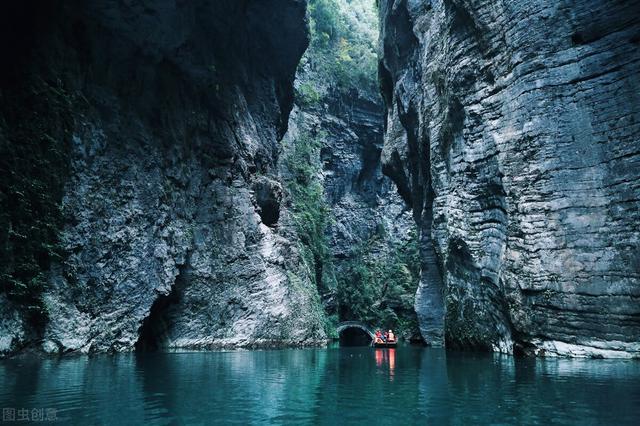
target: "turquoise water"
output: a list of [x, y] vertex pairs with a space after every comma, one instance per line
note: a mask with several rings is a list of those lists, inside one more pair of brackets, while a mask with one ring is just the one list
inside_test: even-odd
[[49, 410], [32, 413], [39, 419], [47, 414], [59, 424], [328, 424], [449, 424], [453, 425], [512, 424], [640, 424], [640, 361], [546, 359], [515, 359], [507, 356], [446, 352], [442, 350], [406, 346], [393, 350], [362, 347], [344, 348], [255, 351], [135, 354], [54, 359], [24, 358], [0, 361], [0, 406], [24, 417], [24, 409]]

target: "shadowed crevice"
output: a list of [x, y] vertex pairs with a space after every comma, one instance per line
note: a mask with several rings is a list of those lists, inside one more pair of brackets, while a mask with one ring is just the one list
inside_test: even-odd
[[156, 351], [167, 347], [169, 342], [169, 333], [171, 326], [171, 319], [169, 313], [172, 306], [180, 302], [180, 294], [186, 283], [186, 275], [187, 265], [179, 265], [179, 272], [177, 277], [168, 294], [159, 296], [152, 305], [148, 316], [144, 319], [140, 328], [138, 340], [135, 345], [135, 351], [142, 352]]

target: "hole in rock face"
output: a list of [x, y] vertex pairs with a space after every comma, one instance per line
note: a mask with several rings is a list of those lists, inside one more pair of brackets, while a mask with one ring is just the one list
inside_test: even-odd
[[581, 45], [586, 43], [582, 34], [578, 32], [572, 33], [571, 40], [574, 45]]
[[254, 188], [256, 200], [258, 207], [257, 211], [260, 216], [263, 223], [268, 226], [273, 226], [277, 224], [280, 214], [280, 206], [282, 198], [282, 189], [278, 183], [267, 178], [263, 177], [254, 184]]
[[259, 213], [264, 224], [268, 226], [273, 226], [278, 223], [280, 211], [280, 206], [278, 202], [271, 200], [267, 199], [260, 203], [260, 211]]
[[149, 316], [145, 318], [140, 328], [138, 340], [135, 345], [136, 351], [144, 352], [149, 351], [155, 351], [161, 349], [166, 346], [167, 341], [168, 323], [166, 315], [169, 306], [177, 301], [177, 297], [173, 291], [171, 294], [159, 296], [154, 302], [150, 310]]
[[180, 294], [186, 283], [187, 266], [180, 265], [178, 274], [170, 292], [166, 295], [161, 295], [156, 298], [151, 307], [148, 315], [143, 321], [140, 327], [137, 341], [135, 345], [135, 350], [139, 352], [147, 352], [160, 350], [167, 347], [169, 342], [169, 332], [171, 325], [170, 311], [172, 306], [180, 302]]
[[372, 340], [369, 334], [360, 328], [354, 327], [349, 327], [342, 331], [339, 336], [339, 342], [340, 346], [366, 346], [370, 345]]

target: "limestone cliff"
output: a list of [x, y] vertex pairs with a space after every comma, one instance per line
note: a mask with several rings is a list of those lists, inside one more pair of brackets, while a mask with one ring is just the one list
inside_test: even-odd
[[385, 172], [395, 180], [422, 231], [423, 274], [415, 304], [424, 337], [433, 344], [445, 343], [450, 347], [478, 347], [510, 352], [607, 357], [640, 356], [640, 65], [640, 8], [636, 2], [592, 0], [491, 2], [476, 0], [381, 0], [380, 80], [387, 111], [383, 157]]
[[315, 273], [315, 279], [325, 310], [329, 316], [328, 331], [335, 333], [336, 322], [350, 320], [365, 321], [373, 327], [393, 328], [407, 337], [419, 337], [413, 303], [419, 272], [415, 259], [416, 237], [410, 213], [402, 201], [392, 181], [382, 174], [381, 155], [383, 140], [384, 109], [377, 85], [377, 12], [373, 2], [366, 0], [310, 0], [310, 15], [311, 43], [299, 65], [295, 84], [296, 98], [288, 132], [283, 141], [280, 167], [285, 189], [285, 203], [291, 203], [302, 242], [305, 261]]
[[[50, 352], [128, 350], [135, 348], [240, 346], [321, 343], [325, 338], [323, 313], [308, 271], [299, 260], [294, 232], [275, 225], [288, 213], [280, 210], [281, 191], [276, 169], [278, 141], [285, 133], [293, 99], [293, 82], [296, 66], [308, 43], [304, 0], [246, 1], [92, 1], [30, 2], [16, 6], [3, 5], [3, 52], [10, 66], [3, 71], [1, 136], [3, 155], [13, 159], [2, 170], [4, 177], [23, 173], [28, 182], [40, 182], [37, 167], [22, 171], [17, 163], [34, 161], [16, 149], [25, 140], [36, 148], [48, 141], [61, 150], [59, 200], [43, 205], [58, 219], [50, 225], [60, 227], [55, 238], [48, 234], [33, 252], [23, 253], [20, 238], [35, 238], [10, 231], [22, 223], [24, 229], [35, 229], [24, 214], [3, 216], [3, 292], [0, 316], [1, 350], [7, 353], [30, 345]], [[52, 117], [31, 136], [18, 138], [20, 121]], [[21, 271], [19, 261], [36, 258], [46, 277]], [[3, 211], [13, 212], [16, 189], [3, 184]], [[35, 117], [27, 103], [32, 92], [45, 104]], [[40, 305], [37, 327], [26, 313], [28, 304]], [[16, 118], [13, 111], [20, 107], [29, 111]], [[62, 119], [52, 115], [60, 108]], [[21, 298], [21, 288], [31, 289]], [[48, 98], [36, 94], [53, 92]]]

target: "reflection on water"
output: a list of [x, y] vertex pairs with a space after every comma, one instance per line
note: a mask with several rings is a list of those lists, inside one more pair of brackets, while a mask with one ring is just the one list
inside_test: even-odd
[[386, 349], [384, 348], [374, 348], [375, 353], [376, 367], [380, 368], [384, 367], [388, 368], [389, 374], [389, 379], [393, 380], [395, 369], [395, 354], [396, 348], [390, 348]]
[[498, 355], [457, 353], [434, 349], [403, 347], [395, 349], [360, 348], [150, 354], [49, 359], [24, 358], [0, 361], [0, 407], [5, 408], [47, 408], [56, 410], [59, 424], [170, 424], [254, 423], [336, 424], [353, 423], [392, 424], [636, 424], [640, 414], [640, 361], [517, 359]]

